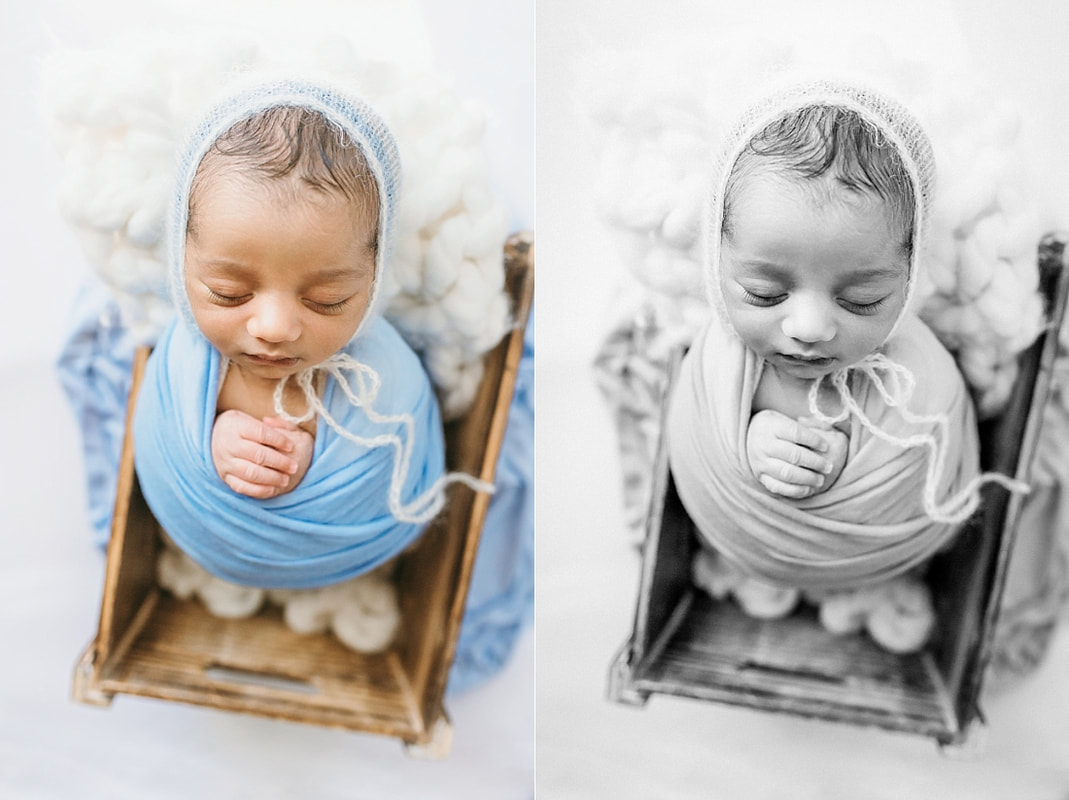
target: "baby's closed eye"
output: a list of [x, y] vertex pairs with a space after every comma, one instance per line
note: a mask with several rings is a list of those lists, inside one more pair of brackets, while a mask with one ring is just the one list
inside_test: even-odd
[[846, 310], [856, 314], [864, 315], [877, 313], [886, 303], [891, 295], [885, 295], [874, 299], [863, 297], [841, 297], [838, 299], [839, 305]]

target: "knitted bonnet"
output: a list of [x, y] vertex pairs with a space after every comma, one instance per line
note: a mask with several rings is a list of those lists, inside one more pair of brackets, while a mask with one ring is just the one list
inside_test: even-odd
[[895, 148], [912, 186], [914, 199], [913, 233], [905, 302], [887, 339], [893, 334], [910, 307], [917, 282], [918, 269], [926, 236], [935, 176], [934, 156], [928, 138], [913, 115], [896, 100], [865, 86], [824, 80], [815, 80], [796, 84], [767, 93], [739, 116], [729, 130], [713, 171], [714, 178], [709, 198], [709, 210], [705, 217], [705, 268], [707, 297], [723, 321], [729, 323], [720, 285], [721, 244], [727, 184], [737, 161], [750, 142], [768, 126], [792, 113], [809, 107], [828, 106], [852, 111], [878, 131], [884, 140]]
[[189, 209], [189, 198], [194, 178], [201, 161], [214, 142], [236, 124], [268, 109], [289, 106], [305, 108], [318, 113], [359, 148], [377, 184], [379, 201], [377, 252], [367, 308], [354, 336], [359, 335], [376, 312], [386, 265], [389, 261], [396, 230], [396, 214], [401, 178], [398, 150], [392, 135], [379, 115], [365, 103], [325, 84], [286, 79], [244, 86], [213, 106], [187, 138], [177, 169], [176, 189], [168, 220], [169, 277], [173, 301], [191, 330], [197, 330], [185, 285], [185, 248]]

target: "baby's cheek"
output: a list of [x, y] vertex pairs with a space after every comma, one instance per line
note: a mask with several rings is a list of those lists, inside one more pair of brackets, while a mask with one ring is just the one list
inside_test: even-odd
[[737, 333], [745, 346], [759, 353], [765, 353], [769, 348], [768, 343], [774, 329], [774, 323], [769, 319], [767, 314], [758, 316], [752, 313], [739, 313], [734, 315], [732, 322]]

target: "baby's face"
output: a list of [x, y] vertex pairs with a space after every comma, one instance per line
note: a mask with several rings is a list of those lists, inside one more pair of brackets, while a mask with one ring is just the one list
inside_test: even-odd
[[237, 367], [266, 379], [279, 379], [318, 364], [344, 346], [355, 333], [367, 309], [374, 272], [374, 220], [361, 222], [348, 202], [303, 188], [274, 187], [258, 180], [226, 173], [213, 176], [199, 189], [195, 223], [186, 241], [186, 286], [195, 320], [205, 337]]
[[836, 186], [805, 186], [794, 180], [767, 173], [751, 175], [742, 182], [733, 201], [730, 232], [723, 237], [720, 283], [729, 319], [746, 345], [782, 372], [799, 379], [814, 379], [852, 364], [876, 350], [890, 333], [905, 301], [909, 258], [902, 245], [901, 234], [892, 231], [880, 199], [859, 195]]

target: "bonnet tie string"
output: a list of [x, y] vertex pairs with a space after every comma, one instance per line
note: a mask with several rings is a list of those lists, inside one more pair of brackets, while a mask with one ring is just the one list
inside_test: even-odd
[[[979, 488], [986, 483], [996, 483], [1010, 491], [1025, 494], [1030, 492], [1030, 485], [996, 472], [984, 473], [973, 478], [957, 494], [951, 495], [941, 505], [935, 495], [946, 468], [949, 433], [949, 421], [946, 414], [916, 415], [906, 408], [915, 388], [916, 378], [908, 368], [891, 360], [881, 353], [868, 355], [855, 365], [834, 372], [830, 377], [842, 403], [842, 410], [834, 416], [823, 413], [818, 407], [818, 397], [823, 378], [814, 382], [809, 391], [808, 400], [810, 413], [826, 425], [841, 422], [853, 414], [867, 431], [886, 442], [904, 448], [927, 447], [929, 452], [923, 495], [923, 504], [927, 516], [935, 522], [955, 524], [962, 522], [972, 514], [980, 502]], [[867, 417], [853, 396], [848, 385], [850, 370], [864, 374], [888, 406], [896, 408], [905, 421], [926, 427], [937, 426], [940, 436], [924, 433], [903, 437], [897, 437], [882, 430]], [[885, 380], [882, 373], [891, 380]]]
[[[492, 494], [494, 485], [463, 472], [452, 472], [444, 474], [422, 493], [405, 503], [400, 495], [409, 472], [414, 441], [414, 420], [410, 414], [384, 415], [375, 411], [374, 406], [381, 384], [380, 378], [373, 368], [356, 360], [344, 353], [336, 353], [316, 367], [303, 370], [295, 376], [309, 409], [299, 418], [286, 412], [282, 404], [284, 387], [288, 379], [280, 381], [274, 392], [275, 411], [283, 419], [293, 424], [300, 424], [318, 415], [339, 435], [359, 446], [370, 448], [389, 446], [394, 448], [394, 459], [388, 498], [390, 511], [399, 522], [421, 524], [428, 522], [440, 511], [445, 501], [444, 488], [451, 483], [463, 483], [474, 490]], [[352, 405], [362, 409], [373, 423], [387, 425], [403, 424], [405, 435], [403, 439], [395, 433], [386, 433], [373, 437], [358, 436], [344, 428], [330, 415], [318, 395], [313, 383], [315, 369], [321, 369], [333, 377]]]

